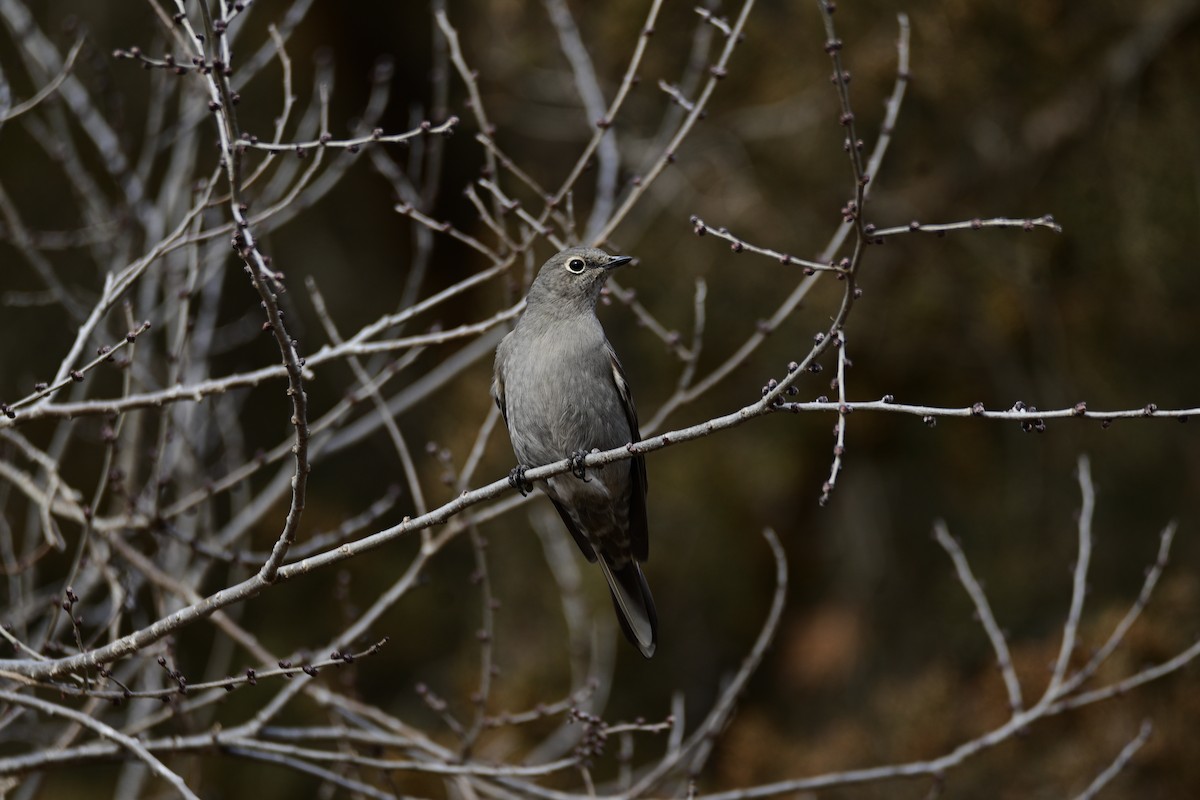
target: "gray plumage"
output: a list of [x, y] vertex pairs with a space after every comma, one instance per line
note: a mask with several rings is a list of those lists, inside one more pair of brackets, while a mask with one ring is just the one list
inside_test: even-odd
[[[629, 262], [629, 257], [616, 257], [594, 248], [569, 248], [550, 258], [537, 274], [528, 294], [526, 309], [497, 349], [492, 393], [506, 423], [518, 465], [509, 480], [524, 493], [529, 487], [523, 469], [569, 458], [576, 462], [594, 448], [605, 450], [641, 440], [635, 407], [621, 366], [595, 314], [595, 305], [610, 270]], [[646, 474], [643, 456], [582, 470], [582, 461], [571, 471], [548, 479], [541, 484], [585, 557], [600, 564], [611, 592], [618, 619], [627, 638], [648, 658], [654, 653], [657, 640], [657, 618], [650, 592], [638, 563], [649, 557], [645, 498]]]

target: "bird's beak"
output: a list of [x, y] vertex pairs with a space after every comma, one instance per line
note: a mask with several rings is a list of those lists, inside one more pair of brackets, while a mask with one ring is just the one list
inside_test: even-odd
[[633, 257], [627, 256], [613, 256], [604, 268], [607, 270], [613, 270], [631, 261]]

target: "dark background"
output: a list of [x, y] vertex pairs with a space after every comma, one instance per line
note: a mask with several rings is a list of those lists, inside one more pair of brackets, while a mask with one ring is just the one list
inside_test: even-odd
[[[649, 456], [652, 557], [648, 570], [662, 620], [659, 653], [647, 663], [621, 641], [609, 718], [664, 718], [674, 691], [684, 692], [689, 719], [698, 720], [753, 642], [770, 603], [773, 565], [759, 530], [773, 526], [787, 547], [791, 570], [788, 610], [778, 639], [702, 782], [717, 788], [939, 755], [1006, 719], [1004, 692], [983, 632], [930, 529], [940, 517], [961, 540], [1011, 641], [1027, 695], [1038, 696], [1050, 671], [1069, 600], [1079, 494], [1073, 470], [1087, 453], [1100, 495], [1083, 643], [1098, 647], [1135, 596], [1169, 519], [1181, 525], [1171, 565], [1146, 615], [1101, 675], [1108, 681], [1174, 655], [1197, 635], [1199, 572], [1196, 427], [1169, 420], [1051, 422], [1044, 434], [1025, 433], [1017, 423], [858, 414], [850, 419], [846, 464], [829, 505], [816, 502], [829, 471], [832, 417], [779, 415]], [[861, 135], [872, 144], [895, 76], [896, 8], [912, 17], [912, 82], [865, 217], [881, 226], [1053, 213], [1065, 232], [1005, 230], [899, 237], [867, 252], [860, 279], [864, 294], [849, 323], [850, 397], [1006, 409], [1018, 400], [1048, 409], [1086, 401], [1091, 409], [1194, 406], [1200, 390], [1195, 354], [1200, 204], [1200, 3], [969, 2], [842, 3], [836, 15]], [[709, 283], [708, 327], [700, 375], [723, 361], [799, 280], [795, 270], [691, 234], [692, 213], [758, 244], [806, 257], [819, 253], [837, 225], [850, 188], [820, 17], [811, 3], [760, 2], [707, 113], [668, 172], [611, 242], [641, 262], [619, 277], [667, 327], [689, 332], [694, 277]], [[1194, 741], [1200, 697], [1193, 668], [1116, 700], [1044, 723], [946, 776], [951, 796], [1056, 797], [1082, 790], [1149, 717], [1157, 731], [1124, 774], [1113, 796], [1180, 797], [1200, 793]], [[557, 187], [590, 133], [565, 62], [540, 2], [448, 3], [503, 148], [538, 180]], [[392, 211], [392, 189], [362, 161], [319, 206], [273, 234], [266, 247], [297, 289], [315, 275], [344, 333], [395, 308], [412, 245], [409, 223]], [[315, 55], [331, 59], [336, 76], [331, 115], [336, 136], [361, 111], [376, 58], [396, 59], [385, 130], [401, 131], [428, 114], [432, 18], [423, 3], [317, 3], [289, 43], [301, 99], [310, 89]], [[429, 584], [383, 621], [392, 645], [355, 669], [362, 697], [438, 729], [412, 688], [422, 680], [464, 710], [476, 677], [473, 632], [479, 623], [471, 551], [463, 539], [432, 567]], [[520, 709], [559, 698], [568, 688], [558, 599], [524, 510], [487, 524], [498, 611], [496, 708]], [[65, 52], [77, 30], [88, 35], [78, 73], [107, 99], [124, 137], [138, 147], [148, 75], [108, 54], [117, 47], [163, 48], [151, 15], [142, 5], [48, 0], [34, 13]], [[637, 86], [615, 129], [623, 153], [622, 184], [646, 168], [667, 102], [656, 82], [679, 80], [697, 18], [689, 3], [666, 3]], [[750, 361], [708, 395], [667, 419], [668, 430], [743, 406], [807, 348], [836, 310], [841, 286], [828, 279]], [[431, 503], [451, 498], [425, 441], [448, 448], [461, 465], [488, 405], [489, 358], [444, 393], [399, 419], [416, 450]], [[401, 474], [392, 449], [381, 436], [373, 446], [315, 466], [305, 528], [323, 530], [358, 512]], [[339, 628], [333, 573], [299, 580], [250, 603], [246, 611], [281, 651], [319, 645]], [[0, 179], [34, 229], [65, 229], [81, 224], [60, 201], [62, 186], [26, 128], [14, 121], [0, 131]], [[10, 397], [60, 357], [75, 331], [36, 309], [1, 307], [0, 396]], [[672, 392], [679, 365], [619, 302], [600, 310], [646, 420]], [[571, 3], [607, 97], [615, 91], [645, 12], [642, 2]], [[448, 143], [442, 188], [430, 215], [486, 237], [462, 192], [483, 162], [461, 83], [452, 78], [449, 107], [465, 121]], [[363, 607], [406, 565], [412, 541], [346, 564], [352, 600]], [[267, 134], [278, 105], [278, 72], [270, 68], [245, 94], [241, 116], [246, 130]], [[476, 254], [439, 237], [427, 286], [445, 286], [485, 266]], [[499, 291], [470, 293], [436, 318], [447, 327], [501, 308]], [[286, 422], [275, 393], [251, 400], [264, 447], [278, 442]], [[38, 285], [7, 242], [0, 242], [0, 284], [6, 291]], [[318, 407], [336, 401], [352, 376], [334, 364], [311, 387]], [[829, 797], [924, 796], [925, 781], [827, 793]], [[499, 430], [475, 485], [501, 477], [513, 459]], [[233, 280], [227, 314], [257, 324], [257, 296]], [[101, 277], [66, 254], [58, 262], [71, 284], [98, 290]], [[304, 348], [323, 342], [308, 302], [293, 298]], [[230, 362], [230, 371], [276, 361], [265, 339]], [[802, 399], [830, 393], [831, 359], [824, 373], [800, 381]], [[300, 778], [274, 772], [261, 796], [290, 796]], [[0, 55], [17, 97], [28, 97], [6, 37]], [[263, 3], [243, 38], [256, 46], [275, 5]], [[610, 614], [598, 575], [586, 572], [597, 616]], [[242, 776], [235, 762], [208, 760], [235, 788]], [[177, 646], [204, 664], [202, 636]]]

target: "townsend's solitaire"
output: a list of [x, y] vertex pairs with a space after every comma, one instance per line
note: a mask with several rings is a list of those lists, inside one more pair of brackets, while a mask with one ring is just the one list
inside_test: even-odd
[[624, 635], [649, 659], [657, 643], [657, 618], [650, 591], [638, 563], [648, 558], [645, 463], [642, 456], [584, 469], [582, 458], [594, 448], [606, 450], [641, 440], [636, 412], [624, 372], [595, 314], [595, 305], [610, 270], [632, 260], [590, 248], [570, 248], [551, 257], [542, 267], [529, 290], [525, 311], [497, 348], [492, 393], [504, 417], [519, 466], [510, 473], [510, 482], [524, 494], [533, 487], [523, 476], [528, 466], [544, 465], [570, 456], [573, 470], [547, 479], [541, 485], [587, 560], [601, 564]]

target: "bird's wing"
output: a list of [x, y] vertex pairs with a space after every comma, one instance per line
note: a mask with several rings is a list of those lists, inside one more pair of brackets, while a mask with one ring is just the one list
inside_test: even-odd
[[[631, 548], [634, 558], [641, 562], [647, 559], [649, 538], [645, 497], [647, 489], [647, 480], [644, 456], [638, 455], [631, 459], [631, 477], [629, 519]], [[641, 440], [636, 408], [622, 366], [609, 345], [608, 352], [611, 364], [613, 382], [621, 401], [630, 432], [631, 442], [636, 442]]]
[[598, 559], [594, 548], [575, 522], [565, 505], [551, 497], [551, 502], [580, 550], [588, 562], [594, 563]]
[[506, 425], [508, 424], [508, 417], [505, 399], [505, 387], [503, 377], [498, 369], [496, 369], [491, 387], [491, 393], [497, 406], [503, 417]]

